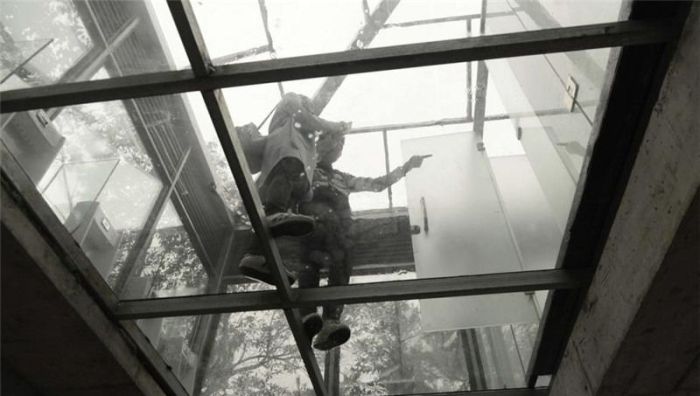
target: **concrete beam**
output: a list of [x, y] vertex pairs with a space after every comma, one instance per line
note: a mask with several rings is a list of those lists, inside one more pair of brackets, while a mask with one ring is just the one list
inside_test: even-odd
[[[2, 394], [32, 394], [12, 392], [32, 388], [39, 394], [84, 395], [88, 394], [113, 395], [164, 395], [163, 390], [121, 329], [95, 301], [94, 295], [76, 275], [70, 271], [41, 231], [34, 226], [3, 184], [1, 200], [2, 206], [2, 315], [2, 363], [3, 369]], [[17, 378], [22, 378], [23, 388], [6, 388], [18, 384]], [[4, 381], [10, 371], [16, 381]]]
[[[700, 66], [700, 5], [694, 3], [650, 120], [599, 265], [567, 346], [563, 361], [553, 380], [551, 395], [601, 395], [668, 394], [684, 391], [681, 386], [699, 386], [688, 373], [697, 373], [697, 327], [694, 336], [687, 334], [680, 340], [673, 339], [680, 333], [694, 330], [687, 321], [698, 323], [698, 300], [691, 298], [698, 288], [697, 266], [700, 259], [696, 250], [676, 258], [669, 249], [683, 219], [689, 209], [700, 184], [700, 113], [696, 110], [700, 96], [700, 75], [696, 72]], [[638, 348], [659, 352], [647, 360], [635, 358]], [[669, 290], [670, 278], [679, 283]], [[639, 328], [651, 323], [655, 326]], [[670, 311], [676, 316], [668, 317]]]

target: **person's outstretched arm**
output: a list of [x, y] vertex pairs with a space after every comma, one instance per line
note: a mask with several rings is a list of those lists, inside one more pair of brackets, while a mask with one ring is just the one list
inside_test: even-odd
[[426, 156], [414, 155], [403, 165], [398, 167], [385, 176], [375, 178], [363, 177], [358, 177], [348, 174], [343, 173], [346, 184], [349, 188], [349, 192], [359, 192], [366, 191], [379, 192], [384, 190], [398, 181], [406, 175], [411, 170], [420, 167]]

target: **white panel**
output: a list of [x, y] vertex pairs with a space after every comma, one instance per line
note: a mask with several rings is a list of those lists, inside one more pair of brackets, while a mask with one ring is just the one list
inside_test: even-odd
[[[502, 157], [489, 157], [491, 166], [505, 211], [522, 259], [524, 270], [531, 270], [554, 269], [560, 248], [563, 234], [560, 229], [534, 172], [527, 157], [523, 155]], [[547, 292], [539, 290], [536, 294], [540, 311], [544, 308]]]
[[[434, 156], [425, 160], [422, 167], [409, 173], [406, 180], [409, 212], [411, 224], [421, 226], [421, 233], [412, 237], [417, 277], [425, 278], [516, 271], [522, 270], [490, 175], [485, 153], [476, 150], [476, 140], [473, 133], [460, 133], [402, 141], [402, 150], [405, 161], [413, 154], [430, 154]], [[490, 326], [513, 323], [537, 321], [537, 317], [531, 299], [523, 293], [512, 294], [421, 300], [421, 318], [424, 331], [430, 331]], [[428, 232], [424, 229], [427, 214]]]

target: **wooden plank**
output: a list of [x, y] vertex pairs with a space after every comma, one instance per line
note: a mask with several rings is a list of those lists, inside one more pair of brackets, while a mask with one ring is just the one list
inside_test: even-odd
[[264, 291], [215, 295], [192, 296], [141, 300], [120, 301], [115, 313], [119, 319], [131, 319], [249, 311], [258, 310], [281, 309], [329, 304], [355, 304], [414, 299], [421, 299], [520, 292], [555, 289], [575, 289], [586, 285], [590, 277], [587, 270], [556, 270], [547, 270], [503, 273], [394, 281], [303, 289], [294, 289], [292, 300], [283, 300], [276, 291]]
[[486, 36], [342, 52], [219, 66], [216, 71], [205, 76], [195, 76], [191, 70], [161, 72], [93, 81], [71, 83], [7, 91], [0, 98], [0, 112], [5, 113], [34, 109], [103, 101], [187, 92], [299, 79], [453, 63], [479, 60], [608, 47], [660, 43], [670, 40], [677, 34], [673, 21], [665, 20], [629, 21]]
[[[608, 77], [602, 91], [604, 99], [599, 108], [591, 140], [595, 142], [588, 165], [572, 205], [576, 214], [569, 219], [568, 237], [564, 242], [557, 267], [564, 269], [588, 268], [594, 271], [599, 261], [623, 194], [634, 162], [668, 66], [689, 9], [689, 4], [682, 2], [664, 3], [636, 1], [632, 5], [630, 19], [673, 17], [673, 41], [663, 44], [625, 47], [613, 55], [617, 61], [616, 74]], [[540, 329], [528, 370], [528, 386], [534, 386], [538, 376], [553, 374], [558, 366], [587, 289], [578, 290], [561, 290], [550, 294], [545, 309], [544, 324]]]

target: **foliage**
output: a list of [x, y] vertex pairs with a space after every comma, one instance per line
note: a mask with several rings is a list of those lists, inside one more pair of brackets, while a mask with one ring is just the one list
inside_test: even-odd
[[3, 10], [0, 20], [3, 42], [3, 66], [13, 69], [36, 51], [47, 40], [54, 39], [49, 45], [28, 63], [16, 73], [28, 83], [38, 85], [56, 82], [93, 44], [80, 16], [71, 0], [51, 0], [43, 2], [10, 0], [3, 2]]
[[[214, 349], [208, 368], [206, 380], [202, 394], [207, 396], [252, 394], [259, 395], [293, 395], [295, 372], [305, 377], [298, 351], [287, 325], [284, 314], [280, 311], [260, 311], [223, 315], [216, 337]], [[255, 283], [248, 288], [255, 289]]]
[[202, 290], [206, 285], [208, 277], [201, 262], [192, 245], [188, 235], [182, 226], [158, 231], [154, 236], [144, 259], [145, 264], [141, 276], [153, 277], [151, 288], [156, 291], [174, 291], [192, 289]]

